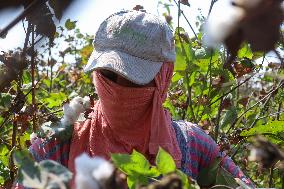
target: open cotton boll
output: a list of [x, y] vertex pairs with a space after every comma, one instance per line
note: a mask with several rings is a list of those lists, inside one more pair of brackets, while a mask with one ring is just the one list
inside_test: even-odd
[[102, 158], [103, 162], [99, 164], [99, 166], [95, 169], [93, 170], [92, 175], [95, 179], [99, 181], [107, 179], [111, 176], [114, 170], [114, 168], [112, 164], [111, 164], [107, 161], [103, 159]]
[[70, 101], [70, 106], [73, 110], [73, 112], [74, 110], [79, 117], [79, 114], [83, 112], [84, 112], [85, 108], [84, 110], [84, 104], [83, 106], [84, 102], [84, 99], [81, 97], [76, 97]]
[[[215, 9], [219, 11], [214, 11], [212, 12], [204, 26], [204, 32], [205, 34], [203, 40], [204, 42], [207, 46], [215, 48], [222, 44], [225, 40], [237, 27], [239, 22], [242, 18], [244, 15], [244, 10], [240, 8], [232, 6], [233, 5], [228, 4], [224, 4], [222, 8], [217, 9]], [[221, 11], [219, 10], [226, 10], [226, 12]]]
[[95, 180], [92, 176], [92, 172], [94, 168], [96, 165], [89, 156], [84, 153], [83, 154], [76, 158], [75, 161], [75, 168], [76, 172], [75, 179], [76, 189], [99, 189], [99, 186], [98, 181]]
[[61, 120], [62, 125], [66, 126], [71, 125], [76, 121], [76, 112], [71, 108], [69, 103], [65, 103], [63, 106], [63, 110], [64, 114], [62, 119]]
[[99, 182], [111, 176], [114, 170], [113, 166], [107, 161], [102, 158], [98, 157], [91, 158], [85, 153], [83, 153], [83, 154], [76, 158], [75, 161], [76, 176], [75, 177], [76, 188], [79, 189], [99, 189]]
[[85, 109], [83, 103], [84, 105], [84, 99], [81, 97], [76, 97], [69, 102], [71, 103], [66, 103], [63, 105], [63, 109], [64, 115], [62, 119], [61, 118], [61, 123], [65, 126], [67, 126], [75, 123], [79, 117], [81, 113], [83, 113]]
[[85, 96], [83, 99], [83, 105], [85, 109], [87, 109], [91, 107], [90, 97], [89, 96]]
[[32, 144], [37, 138], [37, 134], [33, 132], [30, 136], [30, 140]]

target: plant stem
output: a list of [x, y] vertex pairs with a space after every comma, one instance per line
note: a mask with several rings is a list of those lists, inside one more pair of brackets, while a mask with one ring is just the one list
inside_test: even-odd
[[219, 105], [217, 117], [215, 129], [215, 133], [214, 138], [217, 143], [218, 135], [219, 137], [219, 132], [220, 128], [219, 130], [220, 126], [220, 119], [222, 111], [223, 97], [220, 102], [220, 105]]
[[179, 1], [177, 4], [176, 0], [174, 0], [175, 3], [178, 7], [178, 13], [179, 15], [182, 14], [188, 24], [192, 31], [196, 39], [198, 39], [198, 37], [192, 26], [187, 18], [184, 13], [180, 8], [180, 0]]
[[229, 91], [225, 93], [220, 97], [214, 101], [209, 104], [209, 108], [210, 107], [218, 101], [226, 96], [241, 86], [248, 81], [254, 76], [256, 75], [254, 74], [251, 75], [251, 76], [247, 78], [242, 82], [238, 84], [238, 85], [234, 87]]
[[214, 5], [218, 0], [211, 0], [211, 2], [208, 13], [207, 18], [208, 18], [211, 13], [212, 10]]
[[36, 132], [36, 111], [37, 111], [35, 95], [35, 54], [34, 41], [35, 37], [34, 35], [35, 31], [34, 30], [35, 28], [33, 24], [32, 29], [32, 42], [31, 46], [32, 50], [31, 63], [31, 68], [32, 84], [32, 103], [33, 111], [32, 115], [33, 113], [32, 120], [33, 124], [32, 126], [33, 132]]
[[273, 175], [274, 167], [273, 165], [270, 169], [269, 182], [269, 188], [272, 188], [273, 186]]
[[[235, 120], [226, 133], [228, 134], [228, 133], [234, 126], [238, 121], [240, 119], [249, 111], [263, 101], [266, 100], [264, 104], [264, 106], [265, 108], [267, 104], [265, 103], [268, 103], [270, 98], [271, 98], [272, 94], [275, 92], [284, 85], [284, 80], [282, 81], [280, 81], [279, 85], [275, 88], [269, 91], [270, 92], [261, 99], [254, 104], [248, 108]], [[254, 121], [249, 128], [251, 128], [251, 126], [255, 126], [254, 125], [258, 120], [260, 118], [255, 119]], [[262, 108], [261, 113], [263, 110]]]
[[[187, 87], [187, 100], [188, 102], [186, 110], [189, 108], [191, 112], [193, 122], [197, 123], [195, 122], [197, 121], [194, 113], [192, 105], [193, 105], [191, 95], [191, 86], [189, 86], [189, 82], [188, 71], [188, 67], [187, 68], [185, 72], [185, 80]], [[180, 1], [178, 1], [178, 27], [177, 29], [178, 33], [178, 37], [181, 45], [183, 56], [184, 54], [187, 65], [188, 66], [189, 66], [189, 62], [190, 62], [185, 50], [185, 48], [181, 39], [180, 34], [180, 26], [179, 28], [180, 20], [180, 11], [181, 13], [180, 5]], [[176, 4], [176, 1], [175, 2]]]
[[[17, 128], [17, 122], [15, 120], [15, 114], [14, 116], [13, 126], [12, 137], [12, 142], [11, 149], [15, 149], [14, 148], [16, 145]], [[14, 171], [14, 166], [13, 155], [12, 155], [10, 157], [10, 177], [12, 181], [13, 183], [15, 178]], [[13, 152], [12, 150], [12, 154], [13, 154]]]

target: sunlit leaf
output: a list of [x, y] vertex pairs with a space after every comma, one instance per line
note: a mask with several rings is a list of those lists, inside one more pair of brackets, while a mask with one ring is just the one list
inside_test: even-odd
[[159, 171], [164, 175], [174, 172], [176, 169], [175, 161], [173, 159], [169, 153], [164, 150], [160, 147], [158, 153], [156, 157], [156, 164]]
[[73, 30], [76, 26], [76, 22], [78, 21], [72, 21], [69, 19], [67, 19], [65, 23], [65, 28], [66, 26], [67, 30]]

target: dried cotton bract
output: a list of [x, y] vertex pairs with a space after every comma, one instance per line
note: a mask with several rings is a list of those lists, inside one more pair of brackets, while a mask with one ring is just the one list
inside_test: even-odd
[[74, 97], [69, 103], [65, 103], [63, 106], [63, 110], [64, 114], [63, 118], [61, 120], [62, 125], [66, 126], [71, 125], [77, 121], [81, 113], [82, 113], [87, 109], [90, 107], [90, 98], [88, 97], [83, 97], [85, 98], [79, 97]]
[[114, 166], [104, 159], [99, 157], [90, 158], [89, 156], [84, 153], [83, 154], [76, 158], [75, 161], [76, 176], [75, 177], [76, 189], [101, 189], [101, 186], [104, 186], [104, 182], [109, 178], [111, 177], [114, 171]]

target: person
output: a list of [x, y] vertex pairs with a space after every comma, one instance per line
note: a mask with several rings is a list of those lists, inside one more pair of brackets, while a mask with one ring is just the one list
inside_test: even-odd
[[109, 159], [111, 153], [131, 153], [134, 149], [145, 155], [152, 164], [160, 146], [171, 154], [177, 166], [192, 179], [196, 179], [200, 171], [212, 164], [217, 157], [222, 157], [222, 166], [234, 176], [239, 178], [249, 185], [251, 183], [229, 157], [222, 153], [214, 140], [201, 129], [198, 125], [184, 121], [176, 121], [172, 119], [168, 111], [162, 107], [167, 96], [167, 92], [173, 73], [176, 54], [175, 50], [174, 37], [170, 28], [167, 24], [154, 15], [141, 11], [132, 11], [122, 11], [109, 16], [100, 26], [95, 36], [94, 43], [94, 50], [84, 70], [88, 72], [93, 71], [93, 79], [99, 99], [95, 104], [87, 120], [75, 124], [71, 138], [67, 141], [54, 140], [46, 143], [43, 139], [37, 138], [30, 147], [30, 151], [36, 161], [51, 159], [61, 163], [74, 172], [74, 159], [84, 151], [91, 156], [99, 156]]

